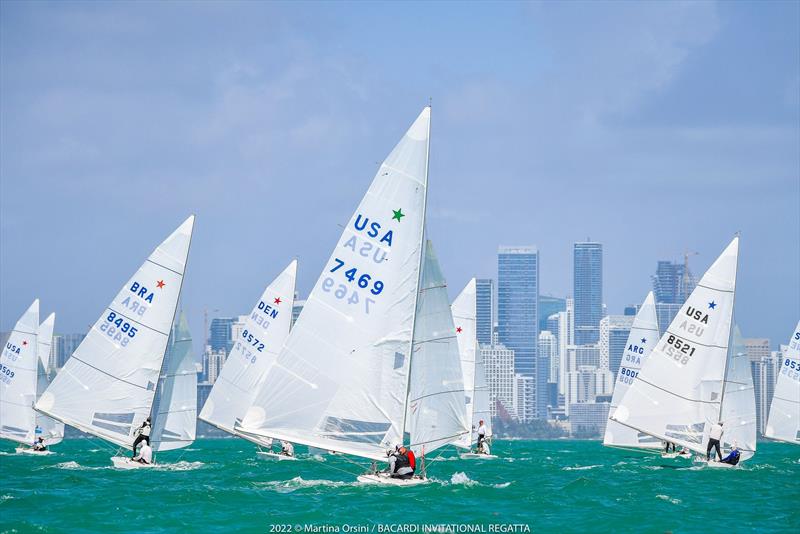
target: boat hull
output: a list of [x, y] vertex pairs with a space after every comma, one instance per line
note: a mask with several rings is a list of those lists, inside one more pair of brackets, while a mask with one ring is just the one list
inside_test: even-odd
[[376, 473], [372, 474], [368, 474], [360, 475], [357, 480], [362, 483], [384, 485], [408, 487], [409, 486], [415, 486], [429, 483], [429, 479], [415, 476], [414, 478], [409, 479], [393, 478], [383, 473]]
[[482, 459], [486, 460], [497, 459], [498, 456], [490, 454], [474, 453], [470, 452], [468, 453], [464, 453], [460, 454], [460, 459]]
[[298, 457], [294, 456], [289, 456], [282, 454], [273, 452], [263, 451], [257, 451], [258, 457], [264, 460], [287, 461], [296, 461]]
[[722, 469], [730, 468], [734, 468], [738, 466], [734, 465], [717, 461], [713, 461], [704, 462], [706, 466], [706, 467], [713, 468], [724, 468]]
[[666, 459], [673, 459], [677, 458], [681, 459], [685, 458], [686, 459], [690, 459], [692, 455], [681, 453], [676, 452], [672, 453], [661, 453], [661, 458]]
[[111, 458], [113, 464], [115, 468], [120, 469], [124, 469], [128, 470], [133, 469], [146, 469], [155, 467], [155, 464], [145, 464], [134, 461], [128, 457], [122, 457], [116, 456]]
[[15, 449], [17, 454], [24, 454], [36, 456], [45, 456], [55, 454], [49, 450], [41, 451], [37, 451], [31, 448], [22, 447], [18, 447]]

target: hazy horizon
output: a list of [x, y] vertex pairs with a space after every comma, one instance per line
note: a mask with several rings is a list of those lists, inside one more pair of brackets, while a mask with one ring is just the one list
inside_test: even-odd
[[684, 251], [699, 252], [688, 261], [698, 279], [738, 230], [742, 236], [735, 316], [745, 337], [769, 337], [773, 347], [786, 342], [800, 315], [800, 4], [795, 2], [543, 3], [462, 4], [432, 3], [157, 3], [3, 2], [0, 6], [0, 330], [9, 330], [34, 298], [41, 298], [42, 317], [55, 310], [58, 333], [85, 332], [148, 254], [190, 213], [198, 214], [182, 299], [199, 350], [204, 308], [214, 317], [248, 313], [266, 285], [295, 257], [299, 258], [298, 289], [303, 299], [314, 284], [342, 229], [366, 190], [378, 166], [429, 99], [433, 102], [428, 225], [453, 298], [472, 276], [496, 278], [498, 245], [534, 245], [541, 255], [540, 294], [564, 297], [572, 293], [572, 243], [589, 238], [604, 244], [604, 299], [612, 315], [645, 299], [658, 260], [682, 261]]

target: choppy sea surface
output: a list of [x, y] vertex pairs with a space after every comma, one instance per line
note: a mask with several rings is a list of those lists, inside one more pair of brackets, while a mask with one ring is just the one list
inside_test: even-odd
[[756, 457], [736, 469], [701, 468], [686, 460], [665, 460], [657, 456], [605, 448], [593, 441], [495, 441], [496, 460], [459, 460], [455, 450], [443, 450], [438, 458], [427, 462], [427, 472], [433, 483], [412, 488], [376, 487], [355, 482], [367, 464], [339, 456], [310, 454], [298, 446], [299, 462], [270, 461], [257, 458], [255, 446], [239, 439], [199, 440], [187, 449], [159, 454], [157, 467], [151, 470], [121, 471], [110, 466], [113, 449], [101, 441], [76, 439], [54, 446], [54, 455], [42, 457], [15, 454], [13, 443], [0, 444], [0, 532], [388, 532], [388, 525], [422, 533], [431, 525], [441, 525], [439, 532], [473, 532], [481, 524], [479, 532], [526, 532], [516, 525], [527, 525], [530, 531], [593, 532], [800, 532], [800, 447], [778, 443], [760, 443]]

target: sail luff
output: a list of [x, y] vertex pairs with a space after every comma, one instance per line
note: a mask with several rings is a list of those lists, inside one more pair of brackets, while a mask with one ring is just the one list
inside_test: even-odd
[[16, 442], [29, 445], [33, 443], [35, 432], [35, 414], [32, 403], [36, 400], [36, 386], [39, 361], [38, 350], [39, 300], [36, 298], [15, 324], [0, 355], [0, 412], [0, 438], [8, 439]]
[[800, 445], [800, 321], [799, 321], [780, 360], [779, 369], [764, 435], [770, 439]]
[[[476, 396], [477, 355], [476, 308], [476, 279], [472, 278], [451, 305], [452, 314], [458, 342], [464, 389], [466, 421], [471, 423], [472, 431], [476, 428], [474, 416]], [[472, 444], [472, 436], [469, 432], [454, 442], [455, 446], [468, 450]]]
[[[39, 326], [39, 332], [37, 341], [39, 361], [39, 370], [37, 378], [36, 391], [36, 396], [37, 400], [49, 386], [50, 380], [47, 370], [51, 353], [55, 318], [55, 313], [51, 313]], [[64, 424], [51, 418], [36, 412], [36, 438], [43, 437], [46, 445], [53, 445], [62, 441], [64, 434]]]

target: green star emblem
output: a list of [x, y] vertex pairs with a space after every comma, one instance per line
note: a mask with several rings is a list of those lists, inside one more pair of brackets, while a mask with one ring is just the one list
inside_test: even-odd
[[391, 210], [393, 211], [393, 215], [392, 219], [396, 219], [398, 222], [402, 220], [400, 219], [406, 215], [402, 213], [402, 209], [401, 208], [397, 210]]

